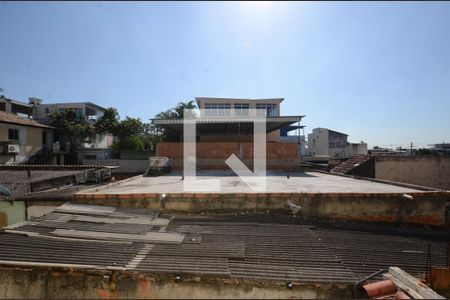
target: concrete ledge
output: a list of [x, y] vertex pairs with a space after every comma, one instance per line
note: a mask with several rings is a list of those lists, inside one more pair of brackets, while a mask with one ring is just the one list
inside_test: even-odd
[[380, 179], [365, 177], [353, 175], [336, 173], [331, 173], [327, 171], [318, 170], [314, 170], [314, 172], [322, 173], [324, 174], [338, 176], [350, 178], [355, 179], [364, 180], [381, 183], [388, 184], [396, 186], [409, 188], [421, 190], [426, 191], [444, 191], [446, 190], [437, 189], [432, 187], [428, 187], [419, 185], [412, 184], [400, 182], [388, 180]]
[[180, 281], [175, 278], [181, 274], [146, 274], [128, 271], [105, 270], [72, 267], [7, 265], [0, 264], [0, 298], [5, 299], [145, 299], [174, 299], [201, 298], [205, 299], [226, 298], [251, 299], [260, 298], [285, 299], [290, 298], [323, 299], [327, 298], [342, 299], [352, 298], [352, 283], [294, 283], [291, 289], [286, 288], [287, 282], [278, 282], [271, 280], [251, 280], [227, 277], [183, 274]]
[[72, 202], [77, 203], [155, 209], [162, 209], [168, 211], [186, 213], [210, 212], [221, 213], [236, 212], [252, 210], [272, 210], [291, 214], [288, 200], [302, 207], [300, 214], [306, 216], [328, 218], [343, 220], [415, 223], [440, 226], [445, 224], [445, 207], [450, 198], [450, 192], [416, 192], [408, 194], [412, 199], [401, 193], [167, 193], [164, 198], [159, 194], [154, 193], [144, 194], [97, 194], [91, 193], [75, 194]]

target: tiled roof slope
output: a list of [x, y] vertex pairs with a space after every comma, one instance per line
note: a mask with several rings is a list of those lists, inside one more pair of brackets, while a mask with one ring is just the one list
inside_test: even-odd
[[370, 160], [371, 158], [370, 156], [366, 155], [364, 155], [356, 154], [344, 162], [340, 164], [334, 168], [329, 172], [333, 173], [342, 174], [347, 174], [355, 168]]
[[6, 123], [20, 125], [25, 126], [36, 127], [52, 129], [53, 127], [49, 126], [39, 123], [34, 120], [21, 117], [17, 115], [9, 113], [2, 111], [0, 111], [0, 123]]
[[65, 170], [61, 171], [55, 170], [31, 170], [29, 174], [24, 170], [0, 170], [0, 184], [8, 189], [12, 194], [10, 198], [14, 198], [23, 196], [30, 193], [30, 183], [43, 180], [54, 179], [71, 175], [79, 177], [84, 177], [84, 170]]

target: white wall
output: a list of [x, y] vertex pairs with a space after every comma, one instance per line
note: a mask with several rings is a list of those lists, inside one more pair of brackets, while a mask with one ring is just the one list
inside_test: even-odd
[[329, 156], [329, 148], [328, 150], [329, 139], [328, 130], [323, 128], [315, 128], [311, 134], [308, 134], [308, 148], [311, 155], [316, 156]]

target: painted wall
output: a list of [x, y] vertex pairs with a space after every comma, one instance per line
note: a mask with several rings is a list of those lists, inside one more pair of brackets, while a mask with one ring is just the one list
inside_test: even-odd
[[[29, 157], [38, 153], [42, 150], [42, 140], [43, 128], [22, 126], [11, 124], [6, 124], [2, 123], [0, 126], [0, 141], [9, 141], [8, 132], [9, 129], [19, 129], [19, 141], [11, 141], [11, 143], [17, 143], [20, 145], [20, 149], [19, 153], [15, 155], [15, 160], [13, 154], [1, 153], [0, 156], [0, 163], [20, 163], [26, 161]], [[51, 142], [54, 135], [50, 134], [47, 138]]]
[[7, 202], [9, 201], [0, 200], [0, 228], [3, 227], [25, 221], [26, 220], [25, 203], [21, 201], [15, 201]]
[[328, 146], [329, 144], [329, 139], [328, 130], [323, 128], [315, 128], [311, 134], [308, 134], [308, 148], [311, 155], [316, 156], [329, 156]]
[[401, 182], [425, 186], [450, 190], [450, 157], [446, 156], [417, 156], [403, 157], [375, 157], [375, 178]]

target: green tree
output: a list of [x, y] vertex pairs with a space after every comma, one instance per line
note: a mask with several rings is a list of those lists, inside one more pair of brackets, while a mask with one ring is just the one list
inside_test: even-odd
[[[163, 119], [183, 119], [184, 115], [184, 109], [196, 109], [197, 107], [192, 99], [191, 101], [178, 103], [176, 107], [167, 110], [163, 112], [158, 113], [154, 118]], [[181, 133], [167, 128], [156, 127], [158, 132], [161, 132], [159, 139], [160, 141], [171, 142], [181, 142]]]
[[83, 117], [77, 117], [75, 111], [71, 109], [67, 109], [60, 111], [55, 111], [52, 115], [52, 120], [51, 125], [57, 128], [66, 136], [69, 141], [71, 145], [71, 149], [74, 150], [83, 142], [88, 142], [95, 133], [93, 126]]
[[94, 126], [96, 132], [100, 134], [111, 133], [109, 134], [117, 135], [119, 128], [120, 124], [120, 120], [119, 115], [116, 109], [111, 107], [107, 109], [106, 109], [104, 113], [96, 122]]
[[144, 125], [140, 119], [141, 118], [132, 118], [127, 116], [124, 120], [121, 121], [118, 127], [117, 136], [122, 139], [135, 135], [136, 136], [142, 135], [144, 131]]

